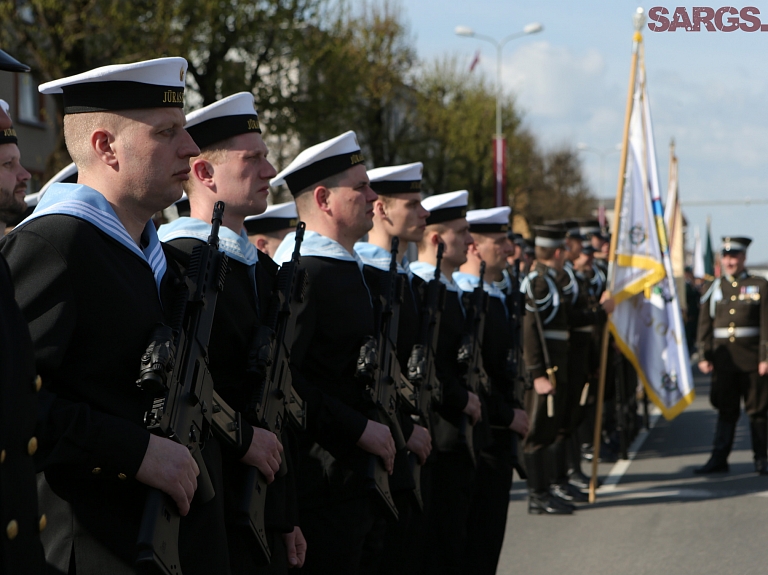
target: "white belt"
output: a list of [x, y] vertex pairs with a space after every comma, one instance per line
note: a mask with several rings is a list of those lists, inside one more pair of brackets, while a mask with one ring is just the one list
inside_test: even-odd
[[582, 326], [584, 327], [580, 327], [572, 329], [573, 332], [585, 333], [589, 333], [589, 334], [593, 333], [593, 326]]
[[545, 339], [559, 340], [564, 341], [569, 341], [569, 332], [565, 330], [544, 330], [543, 333]]
[[714, 338], [721, 339], [728, 339], [731, 337], [741, 338], [742, 337], [756, 337], [760, 335], [760, 327], [730, 327], [728, 328], [714, 328]]

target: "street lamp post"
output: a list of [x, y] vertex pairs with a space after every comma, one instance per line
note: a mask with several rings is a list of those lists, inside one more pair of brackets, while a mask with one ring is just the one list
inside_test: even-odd
[[511, 34], [499, 41], [491, 37], [477, 33], [471, 28], [464, 26], [456, 26], [455, 33], [460, 36], [477, 38], [489, 42], [497, 48], [497, 75], [496, 82], [497, 86], [496, 101], [496, 133], [495, 144], [496, 148], [495, 175], [495, 206], [501, 206], [506, 204], [503, 197], [503, 158], [501, 101], [502, 97], [502, 51], [505, 44], [514, 39], [530, 34], [538, 33], [544, 29], [540, 23], [530, 23], [524, 27], [522, 31]]
[[598, 155], [600, 159], [600, 194], [603, 199], [605, 195], [604, 184], [604, 165], [606, 156], [616, 152], [621, 151], [621, 143], [611, 148], [603, 150], [595, 148], [584, 143], [578, 143], [576, 148], [580, 151], [586, 151], [594, 153]]

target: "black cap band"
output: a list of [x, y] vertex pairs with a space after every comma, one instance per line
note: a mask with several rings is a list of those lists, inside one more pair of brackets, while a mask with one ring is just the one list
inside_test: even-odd
[[509, 231], [510, 227], [508, 223], [503, 224], [499, 223], [497, 224], [493, 223], [477, 224], [470, 223], [469, 229], [470, 233], [505, 233]]
[[130, 81], [107, 81], [105, 82], [90, 82], [63, 86], [64, 114], [72, 114], [105, 111], [172, 107], [183, 108], [184, 102], [184, 87], [161, 86]]
[[11, 144], [9, 143], [17, 144], [18, 142], [17, 135], [15, 129], [12, 127], [4, 130], [0, 131], [0, 144]]
[[467, 210], [467, 206], [460, 206], [456, 207], [452, 207], [431, 211], [429, 216], [426, 221], [426, 225], [430, 225], [466, 217]]
[[298, 225], [299, 219], [295, 218], [266, 217], [252, 220], [245, 220], [244, 225], [248, 235], [267, 233], [281, 230], [289, 228], [294, 228]]
[[200, 149], [202, 149], [213, 144], [241, 134], [251, 132], [262, 133], [257, 114], [247, 114], [243, 115], [235, 115], [213, 118], [200, 123], [186, 129]]
[[296, 195], [313, 184], [317, 184], [324, 179], [344, 171], [356, 165], [363, 163], [365, 160], [360, 150], [330, 157], [317, 161], [312, 164], [285, 176], [285, 180], [292, 194]]
[[421, 190], [421, 180], [417, 180], [413, 181], [381, 181], [371, 182], [370, 186], [377, 194], [386, 195], [405, 193], [420, 192]]

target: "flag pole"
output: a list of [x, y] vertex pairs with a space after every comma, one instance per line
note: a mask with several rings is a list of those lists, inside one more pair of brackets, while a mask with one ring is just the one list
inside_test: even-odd
[[[633, 44], [631, 65], [622, 144], [622, 150], [614, 211], [613, 232], [611, 236], [608, 265], [609, 293], [613, 291], [615, 278], [614, 270], [621, 208], [628, 152], [628, 145], [630, 121], [635, 89], [639, 49], [642, 42], [642, 35], [640, 31], [645, 23], [645, 16], [642, 8], [638, 7], [633, 19], [635, 31], [633, 37]], [[592, 470], [589, 489], [589, 502], [594, 503], [596, 496], [598, 465], [600, 453], [604, 396], [609, 339], [609, 321], [606, 321], [603, 332], [600, 360], [599, 381], [596, 403], [595, 428], [594, 427]]]

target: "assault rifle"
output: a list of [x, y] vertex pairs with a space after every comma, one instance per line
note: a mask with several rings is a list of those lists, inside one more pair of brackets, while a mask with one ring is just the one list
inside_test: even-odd
[[[436, 375], [435, 360], [441, 317], [445, 304], [446, 287], [440, 280], [444, 243], [438, 244], [436, 266], [434, 277], [425, 286], [425, 291], [421, 308], [421, 316], [417, 342], [412, 349], [407, 366], [407, 399], [416, 409], [420, 423], [432, 433], [432, 414], [441, 400], [441, 385]], [[420, 490], [420, 466], [417, 455], [410, 453], [409, 462], [416, 486], [414, 493], [419, 506], [423, 509], [423, 500]]]
[[[479, 284], [469, 295], [465, 300], [466, 304], [465, 330], [457, 358], [459, 364], [465, 368], [465, 386], [471, 392], [480, 395], [482, 390], [490, 396], [490, 382], [483, 365], [482, 354], [482, 347], [485, 319], [488, 303], [488, 297], [484, 289], [485, 262], [481, 262]], [[476, 456], [474, 448], [474, 440], [473, 427], [468, 414], [462, 414], [459, 429], [459, 440], [466, 445], [472, 461], [476, 466]]]
[[[290, 354], [296, 322], [295, 305], [303, 302], [308, 284], [307, 274], [299, 269], [301, 245], [304, 237], [305, 223], [299, 222], [296, 231], [295, 245], [291, 260], [281, 266], [276, 279], [276, 288], [272, 293], [264, 321], [256, 329], [249, 354], [247, 372], [248, 381], [252, 394], [244, 413], [247, 424], [272, 431], [280, 438], [287, 420], [300, 428], [305, 426], [305, 408], [303, 402], [293, 389], [290, 367]], [[234, 514], [236, 524], [255, 540], [253, 552], [260, 552], [264, 560], [269, 561], [271, 554], [264, 523], [267, 483], [266, 478], [256, 467], [243, 465], [233, 499], [235, 503]], [[224, 425], [214, 426], [217, 437], [230, 444], [237, 439], [226, 433], [228, 417], [222, 412]], [[286, 459], [284, 453], [277, 476], [283, 476], [287, 472]]]
[[[393, 237], [391, 245], [391, 256], [389, 272], [380, 300], [374, 308], [380, 308], [377, 322], [376, 337], [368, 339], [361, 349], [355, 376], [366, 381], [366, 387], [381, 422], [389, 426], [398, 450], [405, 447], [405, 441], [397, 416], [397, 402], [401, 377], [400, 365], [397, 357], [396, 348], [399, 320], [399, 310], [403, 295], [403, 282], [397, 269], [397, 261], [399, 238]], [[398, 512], [390, 491], [388, 475], [379, 457], [371, 455], [367, 474], [373, 481], [375, 488], [395, 517], [398, 518]]]
[[[218, 234], [225, 206], [222, 201], [214, 205], [211, 232], [206, 243], [195, 246], [185, 279], [178, 287], [178, 296], [171, 308], [171, 327], [158, 323], [152, 334], [149, 345], [141, 359], [141, 368], [137, 385], [155, 397], [151, 410], [145, 414], [145, 422], [150, 432], [185, 445], [190, 451], [200, 470], [195, 496], [206, 502], [212, 499], [215, 493], [201, 453], [202, 446], [210, 434], [213, 400], [213, 384], [208, 367], [207, 350], [218, 293], [222, 290], [228, 266], [227, 256], [219, 250]], [[140, 572], [161, 575], [181, 575], [178, 552], [179, 510], [172, 498], [158, 489], [150, 488], [144, 510], [137, 543], [138, 551], [136, 566]]]

